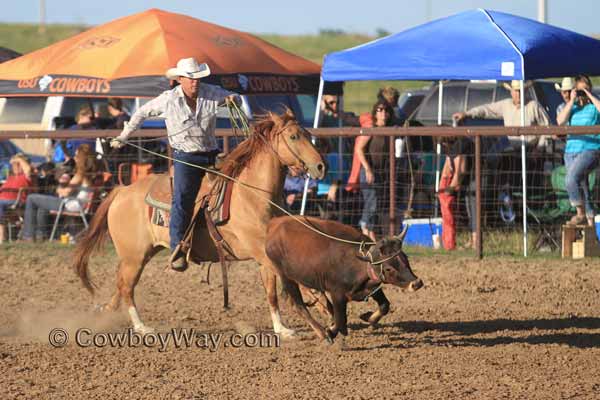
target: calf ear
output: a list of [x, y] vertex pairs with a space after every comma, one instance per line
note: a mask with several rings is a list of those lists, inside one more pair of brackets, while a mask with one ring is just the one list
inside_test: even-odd
[[369, 248], [362, 251], [357, 251], [355, 255], [357, 258], [363, 261], [371, 262], [378, 259], [381, 255], [380, 244], [378, 241], [375, 245], [373, 245]]

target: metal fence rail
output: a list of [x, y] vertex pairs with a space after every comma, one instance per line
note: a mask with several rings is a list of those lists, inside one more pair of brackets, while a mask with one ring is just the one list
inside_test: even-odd
[[[321, 182], [309, 193], [306, 214], [335, 219], [356, 227], [362, 211], [362, 200], [359, 191], [348, 191], [345, 187], [352, 160], [353, 137], [363, 134], [388, 136], [388, 152], [384, 155], [386, 164], [375, 174], [381, 178], [375, 184], [378, 200], [378, 217], [376, 232], [380, 235], [398, 232], [403, 218], [432, 218], [440, 215], [436, 209], [435, 176], [435, 139], [446, 136], [469, 136], [474, 142], [473, 153], [467, 155], [470, 167], [469, 174], [458, 193], [455, 213], [460, 237], [470, 230], [471, 223], [477, 227], [479, 242], [477, 256], [482, 257], [482, 229], [485, 234], [499, 232], [520, 232], [523, 215], [521, 204], [522, 195], [521, 161], [519, 148], [499, 153], [492, 151], [489, 143], [503, 136], [537, 135], [594, 134], [600, 132], [600, 127], [552, 127], [507, 128], [497, 127], [450, 127], [364, 128], [333, 128], [309, 129], [315, 137], [341, 141], [341, 153], [335, 152], [324, 155], [330, 159], [335, 158], [337, 167], [328, 174], [330, 184], [334, 183], [335, 201], [327, 199], [328, 187]], [[527, 217], [536, 239], [533, 243], [538, 250], [553, 246], [552, 241], [561, 225], [572, 213], [564, 188], [564, 169], [562, 160], [561, 141], [557, 139], [550, 144], [547, 152], [528, 151], [527, 156]], [[129, 184], [140, 164], [152, 165], [152, 172], [167, 172], [168, 161], [132, 149], [116, 153], [109, 152], [105, 158], [107, 167], [113, 175], [112, 183]], [[108, 138], [117, 136], [120, 132], [113, 130], [64, 131], [6, 131], [1, 133], [2, 138], [56, 139], [77, 138]], [[154, 140], [165, 136], [165, 130], [141, 130], [139, 135], [144, 146], [162, 154], [169, 154], [165, 141]], [[230, 130], [217, 130], [224, 152], [230, 151], [237, 141]], [[300, 193], [287, 193], [295, 195], [287, 198], [291, 210], [299, 211]], [[600, 183], [595, 180], [590, 184], [594, 205], [599, 201]], [[402, 155], [396, 152], [398, 138], [411, 145], [403, 148]], [[485, 235], [486, 240], [495, 240], [495, 235]], [[468, 206], [470, 201], [475, 201], [474, 206]], [[410, 202], [412, 210], [406, 210]]]

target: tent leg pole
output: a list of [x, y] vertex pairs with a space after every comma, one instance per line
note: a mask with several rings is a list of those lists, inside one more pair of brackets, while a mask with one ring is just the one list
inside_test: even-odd
[[[434, 218], [438, 218], [438, 208], [439, 206], [438, 195], [440, 180], [441, 149], [441, 144], [438, 140], [436, 147], [435, 174], [435, 187], [434, 210]], [[439, 127], [442, 125], [443, 98], [443, 81], [440, 79], [438, 87], [438, 119], [437, 123]], [[436, 227], [435, 231], [437, 235], [441, 235], [436, 223]]]
[[[522, 206], [523, 224], [523, 252], [524, 258], [528, 256], [527, 224], [527, 194], [526, 171], [526, 145], [525, 136], [521, 134], [521, 157], [522, 169], [521, 167], [522, 177], [523, 202]], [[525, 125], [525, 101], [524, 80], [521, 80], [520, 91], [521, 120], [521, 126], [524, 127]]]
[[479, 134], [475, 138], [475, 170], [476, 178], [475, 176], [476, 184], [476, 216], [475, 214], [476, 222], [476, 236], [475, 241], [476, 257], [481, 260], [483, 258], [482, 247], [482, 238], [481, 221], [482, 217], [481, 208], [481, 138]]
[[[318, 128], [320, 116], [320, 106], [323, 92], [324, 82], [322, 78], [320, 79], [319, 88], [315, 111], [315, 117], [313, 123], [313, 128]], [[308, 176], [305, 180], [301, 205], [300, 215], [304, 215], [307, 198], [308, 187], [310, 178]], [[315, 140], [313, 136], [313, 144]]]

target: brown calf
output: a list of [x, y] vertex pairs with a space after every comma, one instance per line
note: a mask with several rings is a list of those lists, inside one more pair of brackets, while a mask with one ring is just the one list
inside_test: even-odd
[[[377, 301], [379, 308], [374, 314], [366, 317], [370, 323], [375, 323], [389, 311], [389, 302], [381, 289], [381, 284], [390, 284], [414, 291], [419, 289], [423, 284], [412, 272], [407, 258], [401, 248], [406, 229], [397, 237], [381, 240], [371, 247], [360, 248], [355, 244], [347, 243], [326, 237], [304, 226], [291, 217], [286, 216], [272, 219], [267, 227], [266, 252], [281, 278], [284, 289], [290, 294], [295, 308], [313, 329], [320, 338], [332, 343], [338, 332], [347, 336], [347, 321], [346, 310], [348, 302], [364, 300], [371, 296]], [[298, 284], [329, 294], [332, 304], [328, 302], [328, 307], [334, 318], [334, 324], [325, 330], [310, 314], [303, 301]], [[341, 239], [360, 242], [370, 240], [354, 228], [337, 222], [308, 217], [302, 219], [320, 231]]]

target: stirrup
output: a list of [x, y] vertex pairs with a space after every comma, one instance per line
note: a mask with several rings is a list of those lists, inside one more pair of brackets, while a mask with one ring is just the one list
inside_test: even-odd
[[172, 253], [169, 259], [169, 265], [170, 269], [175, 271], [182, 272], [188, 269], [187, 255], [186, 252], [182, 251], [182, 243], [180, 242]]
[[171, 263], [170, 266], [171, 269], [178, 272], [183, 272], [187, 270], [189, 266], [185, 256], [181, 256]]

